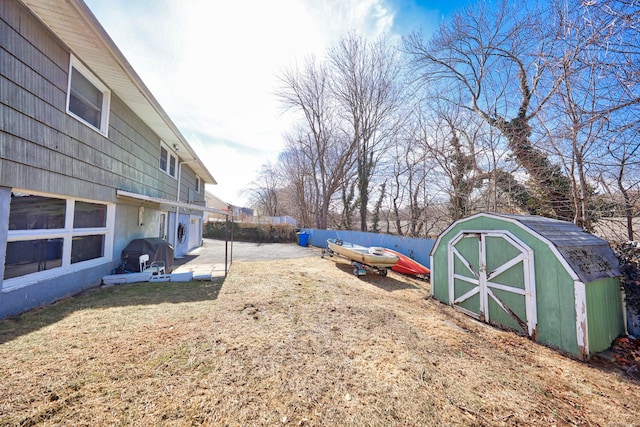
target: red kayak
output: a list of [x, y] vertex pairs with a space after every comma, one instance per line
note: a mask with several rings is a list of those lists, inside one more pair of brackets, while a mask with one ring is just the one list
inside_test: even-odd
[[421, 276], [425, 276], [430, 274], [430, 269], [426, 267], [412, 259], [396, 251], [386, 248], [385, 247], [385, 251], [395, 255], [399, 257], [399, 261], [391, 267], [394, 271], [408, 275]]

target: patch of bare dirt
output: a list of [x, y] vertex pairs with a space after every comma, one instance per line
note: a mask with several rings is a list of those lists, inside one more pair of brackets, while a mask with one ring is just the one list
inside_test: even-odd
[[112, 305], [83, 304], [81, 296], [61, 319], [0, 343], [0, 424], [5, 425], [126, 425], [289, 425], [300, 426], [559, 425], [632, 425], [640, 419], [638, 384], [617, 372], [567, 358], [525, 338], [484, 325], [428, 297], [428, 283], [391, 273], [385, 278], [372, 274], [359, 278], [352, 276], [350, 266], [318, 257], [279, 261], [234, 263], [224, 284], [154, 284], [161, 293], [164, 286], [203, 286], [202, 297], [145, 304], [141, 302]]

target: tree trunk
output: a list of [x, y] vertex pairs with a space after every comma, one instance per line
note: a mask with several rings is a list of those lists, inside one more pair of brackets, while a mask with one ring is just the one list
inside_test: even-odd
[[501, 118], [495, 119], [494, 124], [507, 138], [509, 147], [519, 163], [528, 173], [541, 195], [540, 200], [546, 212], [540, 212], [565, 221], [574, 222], [574, 210], [571, 205], [571, 182], [560, 170], [557, 166], [551, 164], [547, 157], [531, 145], [529, 138], [531, 132], [529, 123], [525, 118], [519, 116], [507, 122]]

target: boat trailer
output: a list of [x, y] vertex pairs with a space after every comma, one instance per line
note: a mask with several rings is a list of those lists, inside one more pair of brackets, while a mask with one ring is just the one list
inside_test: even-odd
[[349, 260], [352, 268], [353, 275], [357, 277], [366, 275], [368, 271], [369, 272], [377, 273], [382, 277], [386, 277], [390, 267], [380, 267], [368, 265], [361, 262], [356, 261], [350, 258], [343, 255], [337, 253], [328, 248], [325, 249], [322, 249], [321, 256], [323, 259], [326, 254], [334, 260], [338, 257]]

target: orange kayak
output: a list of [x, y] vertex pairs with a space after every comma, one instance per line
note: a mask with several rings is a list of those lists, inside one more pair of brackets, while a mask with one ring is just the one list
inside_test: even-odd
[[425, 276], [430, 274], [430, 269], [426, 267], [414, 260], [396, 251], [386, 248], [385, 247], [385, 252], [387, 252], [391, 255], [396, 255], [399, 259], [397, 263], [391, 267], [394, 271], [405, 274], [410, 275], [421, 276]]

